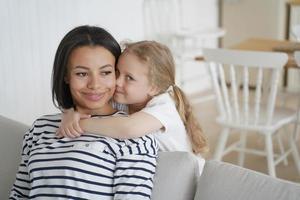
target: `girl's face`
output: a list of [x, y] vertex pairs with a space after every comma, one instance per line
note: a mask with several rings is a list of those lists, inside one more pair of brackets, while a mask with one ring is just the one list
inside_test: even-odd
[[112, 97], [115, 90], [115, 79], [116, 81], [115, 72], [115, 58], [109, 51], [104, 48], [99, 46], [93, 47], [87, 46], [74, 49], [70, 55], [68, 63], [68, 72], [65, 80], [69, 85], [71, 94], [75, 105], [78, 111], [82, 113], [91, 114], [110, 114], [113, 110], [109, 102]]
[[138, 57], [131, 53], [125, 52], [120, 57], [117, 65], [118, 77], [116, 83], [116, 90], [114, 96], [114, 100], [118, 102], [118, 103], [127, 104], [133, 109], [138, 110], [142, 109], [155, 93], [154, 87], [151, 86], [148, 79], [148, 66], [144, 63], [140, 61]]

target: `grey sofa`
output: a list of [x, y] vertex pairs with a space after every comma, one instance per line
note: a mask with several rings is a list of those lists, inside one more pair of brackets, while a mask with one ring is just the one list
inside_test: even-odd
[[[158, 166], [154, 181], [153, 195], [152, 200], [213, 200], [248, 200], [252, 199], [259, 200], [300, 200], [300, 185], [286, 181], [270, 177], [266, 175], [249, 170], [223, 162], [211, 161], [207, 161], [204, 168], [203, 174], [199, 178], [198, 173], [197, 161], [193, 155], [183, 152], [160, 152], [158, 160]], [[11, 185], [13, 184], [20, 156], [20, 151], [23, 133], [30, 127], [18, 122], [0, 116], [0, 199], [7, 199]]]

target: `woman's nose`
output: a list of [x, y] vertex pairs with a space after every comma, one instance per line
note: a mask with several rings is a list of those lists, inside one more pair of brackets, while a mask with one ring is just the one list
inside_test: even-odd
[[92, 75], [89, 79], [87, 87], [90, 89], [96, 89], [100, 86], [100, 82], [98, 78], [99, 77], [93, 76]]

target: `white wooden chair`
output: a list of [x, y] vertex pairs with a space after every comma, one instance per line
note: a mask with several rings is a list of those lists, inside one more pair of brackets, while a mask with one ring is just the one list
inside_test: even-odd
[[[232, 151], [239, 151], [238, 165], [243, 165], [245, 153], [250, 153], [260, 155], [267, 156], [268, 171], [271, 176], [276, 176], [275, 167], [278, 163], [282, 161], [292, 152], [297, 165], [297, 169], [300, 171], [298, 160], [299, 160], [298, 152], [296, 147], [294, 141], [290, 140], [291, 147], [285, 153], [280, 140], [278, 140], [280, 149], [280, 155], [273, 153], [273, 147], [272, 136], [275, 135], [280, 128], [296, 121], [296, 115], [295, 111], [284, 108], [277, 108], [275, 105], [280, 72], [287, 61], [288, 57], [286, 53], [264, 52], [244, 51], [220, 49], [203, 49], [204, 57], [209, 67], [214, 90], [216, 94], [219, 113], [217, 121], [223, 128], [213, 157], [217, 160], [221, 160], [224, 155]], [[246, 148], [246, 135], [253, 131], [262, 134], [265, 138], [265, 151]], [[230, 146], [226, 147], [228, 136], [232, 130], [238, 130], [240, 134], [240, 140]], [[253, 77], [256, 82], [249, 85]], [[249, 87], [254, 89], [253, 96]], [[257, 73], [252, 77], [254, 69]], [[251, 74], [248, 70], [251, 69]]]
[[[298, 114], [297, 118], [298, 116], [297, 120], [298, 118], [298, 123], [295, 127], [295, 137], [296, 141], [298, 141], [299, 143], [300, 137], [299, 139], [300, 135], [300, 96], [298, 96], [299, 100], [298, 101]], [[294, 57], [297, 64], [300, 69], [300, 51], [296, 51], [294, 54]]]

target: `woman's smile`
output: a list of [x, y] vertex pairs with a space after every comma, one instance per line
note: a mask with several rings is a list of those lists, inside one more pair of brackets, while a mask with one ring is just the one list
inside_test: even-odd
[[84, 95], [87, 100], [94, 101], [98, 101], [107, 93], [89, 93], [83, 92], [82, 94]]

